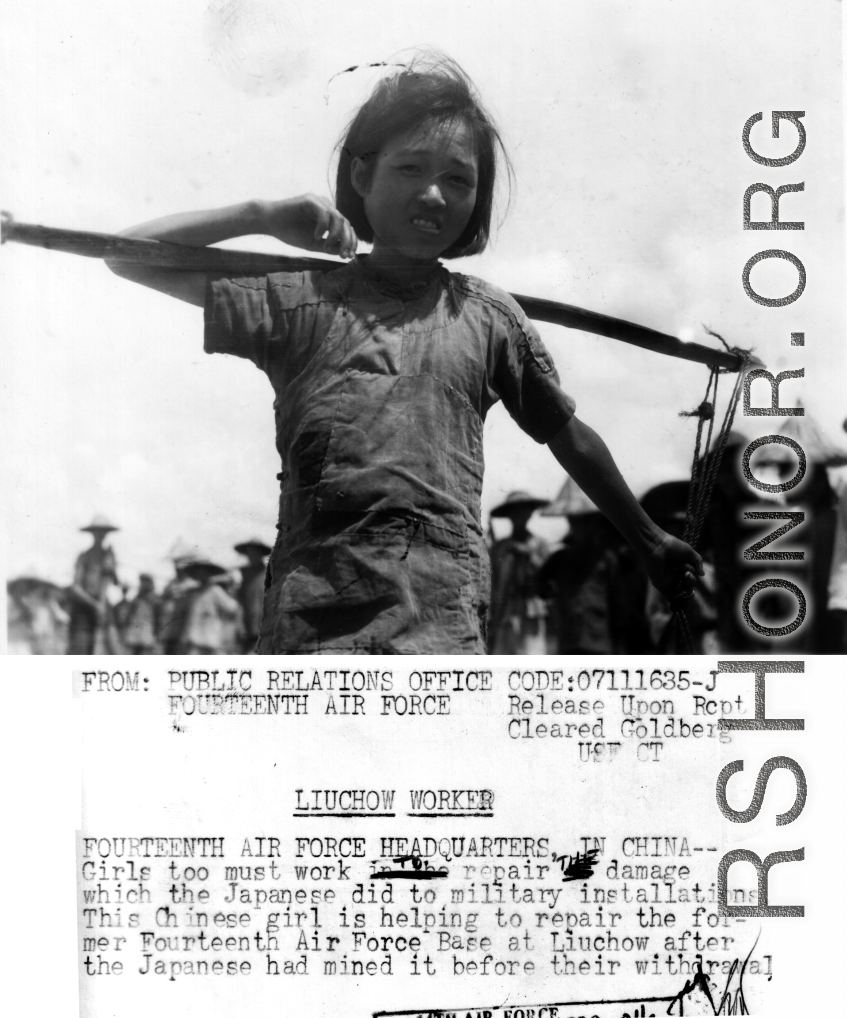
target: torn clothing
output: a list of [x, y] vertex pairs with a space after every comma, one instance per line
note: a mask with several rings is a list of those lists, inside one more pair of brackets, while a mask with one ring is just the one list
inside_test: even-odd
[[538, 442], [548, 442], [572, 416], [575, 404], [562, 391], [551, 359], [533, 327], [511, 296], [473, 277], [450, 273], [440, 265], [426, 283], [401, 288], [379, 277], [359, 258], [330, 272], [280, 273], [260, 278], [210, 279], [206, 305], [205, 350], [246, 357], [267, 374], [275, 392], [276, 441], [282, 465], [278, 537], [269, 564], [258, 653], [483, 653], [489, 582], [488, 554], [479, 520], [483, 468], [482, 425], [489, 408], [500, 398], [520, 426]]

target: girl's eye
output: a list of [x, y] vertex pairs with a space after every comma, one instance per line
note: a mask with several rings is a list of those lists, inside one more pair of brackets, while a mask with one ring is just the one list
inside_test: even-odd
[[453, 183], [466, 187], [472, 186], [470, 181], [466, 178], [460, 175], [454, 175], [451, 179]]
[[414, 164], [404, 164], [399, 167], [400, 171], [406, 173], [415, 173], [419, 172], [419, 167]]

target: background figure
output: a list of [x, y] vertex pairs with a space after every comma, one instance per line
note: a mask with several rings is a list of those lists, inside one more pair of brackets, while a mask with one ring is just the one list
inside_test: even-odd
[[542, 514], [546, 516], [566, 516], [569, 526], [563, 545], [550, 556], [542, 568], [539, 578], [539, 590], [550, 599], [550, 652], [566, 654], [643, 653], [651, 649], [644, 610], [645, 596], [648, 585], [646, 573], [619, 533], [569, 477], [556, 499]]
[[188, 573], [188, 567], [193, 560], [193, 556], [175, 552], [172, 559], [176, 576], [167, 584], [160, 598], [158, 618], [158, 637], [164, 653], [169, 654], [179, 653], [182, 643], [189, 596], [199, 585]]
[[185, 611], [185, 621], [181, 641], [180, 652], [188, 654], [217, 654], [226, 652], [227, 643], [233, 639], [233, 630], [242, 612], [236, 599], [215, 580], [226, 576], [227, 571], [216, 563], [203, 559], [197, 559], [185, 565], [185, 573], [199, 585], [188, 594]]
[[234, 546], [234, 550], [247, 558], [247, 565], [241, 568], [241, 581], [237, 595], [243, 614], [243, 636], [241, 648], [242, 653], [253, 653], [259, 636], [264, 596], [266, 560], [272, 549], [258, 538], [252, 538]]
[[79, 556], [76, 563], [73, 582], [69, 590], [70, 600], [69, 641], [68, 654], [114, 653], [117, 649], [117, 638], [108, 600], [109, 588], [117, 583], [116, 562], [113, 550], [104, 544], [107, 534], [118, 529], [103, 516], [99, 515], [80, 530], [92, 533], [93, 545]]
[[129, 596], [130, 585], [126, 583], [119, 583], [120, 599], [111, 604], [111, 616], [119, 643], [118, 649], [122, 651], [126, 648], [123, 639], [123, 635], [126, 628], [130, 612], [132, 600]]
[[491, 510], [491, 518], [506, 518], [511, 521], [512, 531], [508, 537], [494, 542], [490, 549], [492, 583], [488, 638], [489, 653], [498, 654], [542, 654], [547, 652], [546, 637], [547, 605], [538, 592], [538, 573], [549, 552], [547, 542], [528, 531], [527, 524], [537, 508], [548, 504], [545, 500], [536, 498], [523, 491], [509, 493], [505, 502]]
[[[800, 586], [805, 593], [811, 616], [794, 636], [782, 638], [782, 645], [794, 653], [843, 653], [845, 648], [828, 650], [832, 642], [837, 640], [837, 616], [832, 616], [827, 608], [847, 604], [845, 593], [843, 516], [844, 512], [843, 475], [847, 460], [847, 448], [836, 445], [825, 436], [814, 416], [806, 409], [802, 415], [788, 417], [776, 433], [796, 442], [805, 452], [806, 472], [802, 480], [779, 497], [774, 509], [801, 510], [805, 513], [803, 524], [786, 537], [777, 548], [802, 550], [805, 554], [802, 561], [788, 562], [781, 575]], [[761, 465], [775, 468], [781, 481], [789, 481], [797, 472], [797, 456], [782, 444], [770, 443], [753, 454], [750, 465], [755, 475]], [[777, 594], [760, 594], [751, 607], [755, 619], [768, 626], [789, 624], [796, 615], [796, 605]]]
[[242, 654], [245, 641], [244, 613], [238, 598], [238, 582], [235, 576], [230, 572], [226, 572], [213, 578], [213, 583], [220, 587], [233, 601], [235, 608], [233, 613], [221, 613], [221, 634], [220, 653], [229, 654]]
[[139, 589], [135, 597], [129, 603], [123, 635], [123, 642], [132, 654], [153, 654], [158, 652], [158, 602], [152, 576], [145, 573], [139, 576]]
[[[704, 576], [696, 578], [691, 595], [683, 603], [691, 646], [678, 628], [678, 622], [670, 625], [673, 615], [670, 603], [656, 588], [648, 584], [646, 590], [645, 614], [652, 647], [661, 653], [715, 653], [718, 621], [715, 571], [707, 549], [704, 553]], [[673, 535], [681, 538], [685, 529], [687, 507], [690, 483], [687, 479], [660, 484], [649, 490], [641, 500], [646, 513], [661, 527]]]
[[[761, 650], [761, 641], [756, 640], [752, 631], [744, 622], [739, 607], [743, 594], [752, 581], [750, 566], [742, 559], [742, 550], [752, 543], [752, 528], [743, 518], [744, 510], [768, 511], [773, 505], [762, 500], [743, 476], [740, 464], [742, 450], [749, 442], [744, 436], [734, 431], [729, 434], [724, 455], [716, 474], [714, 486], [702, 529], [700, 547], [708, 549], [715, 572], [715, 602], [720, 607], [716, 633], [720, 651], [756, 653]], [[699, 466], [708, 471], [710, 459], [716, 455], [713, 451]]]
[[67, 591], [50, 582], [32, 577], [20, 577], [7, 583], [8, 646], [10, 654], [26, 654], [41, 655], [66, 653], [67, 645], [68, 614], [66, 610]]
[[[847, 464], [828, 468], [829, 481], [837, 500], [835, 534], [828, 589], [825, 643], [823, 649], [825, 653], [840, 654], [847, 653]], [[843, 429], [847, 432], [847, 419], [843, 423]]]

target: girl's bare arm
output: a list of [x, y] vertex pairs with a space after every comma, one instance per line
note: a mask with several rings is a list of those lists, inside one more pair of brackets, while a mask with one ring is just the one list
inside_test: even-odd
[[[226, 240], [247, 235], [264, 234], [273, 236], [292, 246], [349, 257], [355, 254], [357, 239], [352, 227], [328, 200], [314, 195], [305, 195], [276, 202], [250, 201], [218, 209], [177, 214], [157, 219], [123, 231], [122, 236], [200, 246], [207, 246]], [[117, 275], [202, 307], [205, 301], [207, 273], [136, 265], [110, 258], [106, 263]]]
[[595, 431], [574, 416], [548, 444], [555, 457], [578, 485], [617, 528], [646, 565], [651, 581], [670, 601], [683, 589], [691, 589], [694, 574], [703, 575], [702, 559], [690, 546], [666, 533], [647, 516], [627, 485], [604, 442]]

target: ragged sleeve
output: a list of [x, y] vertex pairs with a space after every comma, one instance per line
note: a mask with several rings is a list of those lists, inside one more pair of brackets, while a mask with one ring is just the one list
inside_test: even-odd
[[493, 380], [495, 391], [519, 426], [536, 441], [543, 444], [549, 442], [574, 415], [575, 404], [572, 398], [564, 392], [551, 357], [534, 326], [511, 296], [497, 290], [496, 303], [499, 313], [496, 323], [496, 356]]
[[279, 331], [279, 316], [274, 314], [270, 296], [269, 277], [224, 278], [210, 277], [206, 289], [204, 347], [206, 353], [226, 353], [249, 359], [263, 370], [267, 370], [272, 340]]

